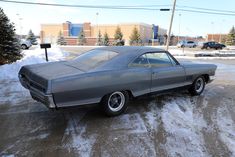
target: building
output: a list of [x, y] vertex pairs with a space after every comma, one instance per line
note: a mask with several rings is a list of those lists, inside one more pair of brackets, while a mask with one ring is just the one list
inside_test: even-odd
[[226, 41], [227, 35], [228, 34], [207, 34], [206, 39], [208, 41], [214, 41], [218, 42], [223, 43]]
[[91, 23], [75, 24], [74, 24], [70, 22], [65, 22], [67, 23], [57, 24], [42, 24], [41, 27], [41, 31], [40, 35], [42, 43], [46, 43], [47, 42], [52, 43], [56, 43], [58, 35], [61, 32], [65, 39], [68, 45], [77, 45], [78, 41], [78, 37], [82, 29], [83, 29], [86, 39], [86, 45], [95, 45], [97, 41], [97, 37], [100, 30], [102, 36], [106, 33], [108, 34], [111, 44], [114, 40], [115, 29], [116, 30], [118, 26], [120, 27], [123, 34], [123, 38], [125, 41], [125, 45], [129, 45], [129, 38], [131, 35], [134, 28], [136, 27], [140, 34], [141, 41], [145, 44], [147, 44], [152, 42], [152, 40], [159, 44], [164, 43], [163, 39], [164, 41], [163, 35], [167, 33], [166, 29], [163, 29], [158, 26], [154, 25], [151, 25], [143, 23], [134, 23], [114, 24], [110, 24], [92, 25]]

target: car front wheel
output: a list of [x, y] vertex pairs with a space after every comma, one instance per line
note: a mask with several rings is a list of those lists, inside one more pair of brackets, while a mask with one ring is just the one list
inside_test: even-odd
[[203, 76], [201, 76], [197, 78], [189, 89], [190, 94], [194, 96], [196, 95], [200, 95], [203, 91], [205, 87], [205, 80]]
[[27, 46], [24, 44], [22, 44], [21, 47], [23, 50], [27, 49]]
[[101, 103], [103, 106], [104, 111], [106, 115], [111, 116], [115, 116], [119, 115], [124, 112], [127, 108], [128, 100], [129, 102], [129, 97], [128, 92], [124, 91], [116, 91], [114, 92], [109, 94], [103, 97]]

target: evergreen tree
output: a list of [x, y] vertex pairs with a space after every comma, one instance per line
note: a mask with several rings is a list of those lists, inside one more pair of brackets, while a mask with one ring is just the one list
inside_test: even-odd
[[31, 29], [30, 29], [26, 39], [30, 41], [32, 45], [36, 45], [37, 44], [37, 40], [34, 34]]
[[98, 38], [97, 44], [98, 46], [102, 45], [102, 35], [99, 29]]
[[235, 30], [234, 26], [233, 26], [230, 31], [228, 35], [227, 36], [226, 44], [229, 45], [235, 45]]
[[124, 40], [122, 39], [123, 37], [123, 33], [121, 32], [121, 28], [118, 26], [115, 32], [114, 37], [115, 40], [114, 45], [119, 46], [123, 46], [124, 44]]
[[105, 46], [109, 46], [109, 37], [107, 33], [107, 32], [104, 34], [103, 43]]
[[130, 45], [140, 45], [142, 43], [139, 32], [138, 31], [136, 27], [134, 27], [133, 31], [130, 37]]
[[67, 44], [63, 35], [62, 36], [62, 32], [60, 31], [58, 36], [57, 39], [57, 44], [60, 45], [66, 45]]
[[83, 29], [82, 29], [78, 37], [78, 45], [84, 45], [86, 42], [85, 34], [84, 33]]
[[0, 8], [0, 65], [14, 62], [22, 57], [20, 47], [20, 42], [18, 38], [16, 37], [14, 24], [10, 22], [8, 18], [5, 14], [2, 8]]

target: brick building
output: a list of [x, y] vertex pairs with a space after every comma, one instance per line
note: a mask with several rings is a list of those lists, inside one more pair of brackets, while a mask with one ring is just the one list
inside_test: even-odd
[[114, 41], [114, 37], [115, 31], [118, 25], [120, 27], [123, 34], [123, 38], [125, 41], [125, 45], [129, 45], [129, 37], [131, 36], [132, 32], [135, 27], [138, 29], [142, 41], [147, 44], [148, 43], [152, 40], [154, 35], [154, 40], [160, 42], [158, 43], [163, 43], [164, 37], [163, 39], [163, 35], [167, 33], [166, 29], [163, 29], [158, 26], [141, 23], [135, 23], [117, 24], [113, 24], [91, 25], [91, 23], [75, 24], [74, 24], [70, 22], [65, 22], [67, 23], [57, 24], [42, 24], [41, 27], [40, 37], [42, 42], [43, 43], [47, 42], [52, 43], [56, 43], [58, 35], [61, 32], [65, 39], [68, 45], [77, 45], [78, 41], [78, 34], [79, 36], [81, 30], [83, 29], [86, 39], [86, 45], [95, 45], [97, 41], [98, 32], [100, 31], [102, 35], [102, 36], [106, 33], [108, 34], [110, 42], [112, 43]]
[[207, 34], [206, 39], [208, 41], [212, 41], [221, 42], [219, 43], [223, 42], [222, 43], [226, 41], [227, 34]]

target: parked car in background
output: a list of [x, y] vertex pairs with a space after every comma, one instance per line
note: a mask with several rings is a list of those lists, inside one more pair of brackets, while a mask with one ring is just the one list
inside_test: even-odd
[[28, 49], [32, 46], [31, 42], [27, 40], [21, 39], [20, 42], [21, 47], [23, 50]]
[[186, 40], [178, 42], [177, 47], [183, 48], [186, 47], [193, 48], [197, 46], [197, 44], [193, 41], [184, 41]]
[[211, 41], [209, 42], [204, 42], [201, 47], [201, 49], [217, 49], [215, 50], [219, 49], [222, 49], [226, 47], [224, 44], [221, 44], [217, 42]]
[[107, 47], [97, 48], [84, 53], [73, 60], [29, 65], [23, 66], [19, 72], [19, 79], [22, 85], [29, 90], [32, 97], [36, 100], [41, 102], [50, 108], [57, 108], [88, 104], [99, 103], [107, 115], [112, 116], [118, 115], [126, 110], [128, 101], [131, 98], [152, 93], [160, 93], [181, 88], [188, 89], [192, 95], [200, 95], [204, 89], [206, 84], [212, 81], [217, 66], [213, 64], [204, 64], [188, 63], [182, 64], [177, 61], [170, 53], [165, 50], [147, 47], [133, 47]]

